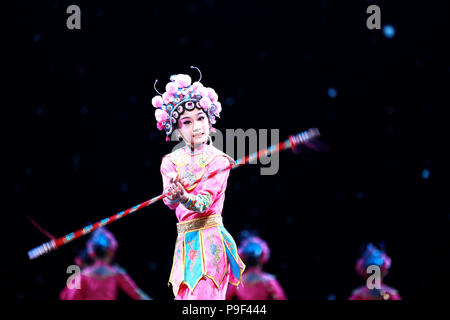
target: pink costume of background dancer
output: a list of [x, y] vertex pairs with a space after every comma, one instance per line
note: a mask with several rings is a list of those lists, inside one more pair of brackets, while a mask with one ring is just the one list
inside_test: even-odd
[[367, 246], [365, 251], [360, 259], [358, 259], [355, 267], [356, 271], [366, 280], [371, 273], [367, 274], [367, 268], [370, 266], [378, 266], [381, 272], [380, 287], [379, 289], [370, 289], [365, 285], [354, 290], [348, 300], [402, 300], [397, 290], [386, 285], [381, 280], [386, 276], [391, 265], [391, 259], [385, 252], [378, 249], [373, 244], [369, 243]]
[[235, 297], [239, 300], [286, 300], [286, 296], [284, 291], [274, 275], [262, 271], [262, 266], [269, 260], [270, 254], [270, 250], [266, 242], [257, 236], [251, 236], [243, 240], [238, 249], [239, 255], [243, 257], [243, 261], [247, 264], [248, 267], [243, 275], [243, 279], [238, 288], [234, 287], [229, 287], [227, 294], [227, 300], [231, 300]]
[[[88, 252], [87, 248], [83, 248], [75, 258], [75, 264], [80, 267], [81, 271], [82, 270], [92, 264], [93, 261]], [[73, 294], [74, 294], [73, 290], [77, 290], [66, 285], [62, 291], [60, 292], [59, 299], [62, 300], [70, 300]]]
[[[191, 78], [187, 75], [180, 74], [171, 77], [171, 81], [166, 86], [166, 92], [161, 96], [154, 97], [152, 103], [156, 110], [155, 114], [158, 129], [165, 130], [167, 137], [176, 129], [186, 145], [163, 157], [161, 165], [161, 170], [164, 192], [171, 192], [163, 201], [171, 209], [176, 211], [178, 233], [169, 281], [172, 285], [174, 295], [176, 300], [224, 300], [228, 284], [238, 285], [245, 267], [237, 252], [237, 247], [232, 237], [223, 226], [222, 213], [229, 170], [223, 172], [211, 178], [194, 185], [191, 184], [205, 175], [234, 163], [233, 159], [213, 146], [209, 134], [212, 127], [220, 113], [221, 107], [216, 93], [210, 88], [206, 88], [199, 82], [191, 83]], [[183, 184], [191, 186], [184, 189]]]
[[102, 228], [96, 230], [87, 243], [88, 251], [90, 255], [95, 261], [92, 265], [83, 269], [80, 276], [80, 285], [79, 289], [71, 289], [65, 296], [65, 300], [116, 300], [118, 296], [118, 290], [121, 289], [131, 298], [137, 300], [152, 300], [145, 293], [138, 288], [134, 282], [128, 275], [125, 270], [117, 266], [111, 266], [110, 263], [118, 246], [117, 242], [112, 233]]

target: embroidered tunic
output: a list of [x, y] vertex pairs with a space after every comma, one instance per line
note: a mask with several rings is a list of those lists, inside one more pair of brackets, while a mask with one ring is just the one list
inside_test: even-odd
[[[245, 266], [238, 254], [235, 241], [222, 224], [218, 223], [194, 230], [188, 230], [184, 232], [179, 232], [176, 242], [172, 268], [169, 281], [172, 285], [175, 297], [179, 294], [180, 287], [186, 285], [190, 292], [194, 291], [200, 280], [205, 279], [211, 279], [218, 290], [223, 291], [220, 296], [224, 299], [227, 287], [222, 281], [227, 281], [236, 286], [240, 283]], [[180, 172], [186, 183], [191, 184], [205, 175], [234, 163], [233, 159], [213, 146], [205, 143], [192, 152], [187, 146], [179, 149], [163, 157], [161, 167], [164, 191], [167, 191], [170, 186], [170, 178]], [[171, 209], [175, 211], [179, 223], [189, 223], [207, 217], [221, 218], [229, 170], [228, 170], [188, 188], [189, 200], [186, 204], [164, 198], [164, 203]]]

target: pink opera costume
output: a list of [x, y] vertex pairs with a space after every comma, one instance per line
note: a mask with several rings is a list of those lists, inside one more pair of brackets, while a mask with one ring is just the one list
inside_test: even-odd
[[367, 273], [368, 267], [371, 266], [376, 266], [380, 268], [381, 275], [380, 284], [380, 288], [369, 289], [367, 285], [358, 288], [354, 290], [348, 300], [402, 300], [397, 290], [386, 285], [382, 281], [387, 274], [391, 264], [391, 259], [384, 251], [379, 249], [371, 243], [369, 243], [366, 248], [366, 249], [361, 258], [358, 259], [355, 268], [358, 273], [366, 280], [372, 273], [372, 272]]
[[286, 300], [286, 294], [274, 275], [267, 273], [262, 270], [262, 266], [269, 260], [270, 254], [270, 249], [265, 241], [259, 237], [255, 236], [251, 236], [244, 239], [240, 245], [238, 251], [240, 256], [242, 256], [244, 261], [248, 267], [243, 275], [243, 279], [238, 288], [230, 287], [227, 293], [227, 301], [236, 298], [239, 300]]
[[[171, 185], [171, 178], [180, 173], [187, 187], [188, 201], [184, 204], [177, 200], [162, 199], [170, 209], [175, 211], [178, 220], [177, 227], [178, 235], [176, 241], [172, 267], [169, 279], [176, 300], [225, 300], [228, 284], [239, 285], [245, 266], [237, 252], [237, 247], [233, 238], [224, 227], [222, 220], [222, 214], [229, 169], [213, 177], [192, 185], [197, 179], [216, 170], [227, 167], [234, 163], [233, 159], [213, 146], [210, 140], [194, 148], [189, 144], [163, 157], [161, 167], [163, 186], [165, 193]], [[170, 141], [169, 136], [178, 126], [178, 120], [186, 110], [203, 110], [208, 118], [210, 130], [215, 130], [211, 127], [216, 122], [215, 118], [220, 116], [221, 107], [217, 95], [213, 89], [204, 87], [199, 81], [192, 84], [189, 75], [179, 74], [171, 77], [164, 94], [153, 98], [152, 103], [156, 109], [157, 129], [166, 131], [166, 141]]]
[[[80, 267], [82, 270], [88, 266], [92, 264], [93, 260], [90, 256], [88, 252], [87, 248], [82, 249], [74, 259], [76, 265]], [[73, 294], [73, 290], [77, 290], [66, 285], [62, 291], [60, 292], [59, 299], [62, 300], [70, 300], [70, 299]]]
[[118, 246], [118, 244], [112, 233], [103, 228], [98, 228], [87, 242], [87, 247], [89, 254], [94, 261], [93, 264], [83, 269], [80, 276], [79, 289], [70, 289], [71, 295], [64, 297], [68, 300], [117, 300], [119, 289], [123, 290], [129, 297], [135, 300], [152, 300], [143, 291], [139, 289], [124, 269], [110, 263], [114, 256]]

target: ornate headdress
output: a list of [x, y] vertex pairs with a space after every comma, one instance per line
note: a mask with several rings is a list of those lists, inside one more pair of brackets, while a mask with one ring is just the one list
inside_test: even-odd
[[100, 247], [105, 251], [106, 251], [108, 256], [112, 257], [116, 251], [118, 247], [118, 243], [113, 234], [107, 230], [103, 227], [102, 227], [94, 231], [94, 232], [87, 242], [87, 247], [89, 254], [92, 258], [95, 258], [95, 248]]
[[171, 75], [170, 82], [165, 86], [166, 91], [162, 94], [156, 89], [156, 84], [158, 80], [156, 80], [154, 86], [155, 90], [159, 95], [152, 98], [152, 105], [156, 108], [155, 115], [157, 122], [157, 129], [166, 131], [166, 141], [170, 141], [169, 135], [173, 132], [174, 127], [176, 127], [178, 119], [185, 110], [192, 110], [196, 108], [203, 110], [208, 116], [209, 121], [211, 125], [216, 124], [216, 117], [220, 118], [221, 104], [218, 100], [218, 96], [214, 89], [204, 87], [201, 81], [201, 73], [198, 68], [191, 66], [200, 72], [200, 79], [191, 85], [191, 76], [184, 74]]
[[367, 267], [371, 265], [376, 265], [380, 268], [382, 276], [386, 275], [386, 274], [391, 265], [391, 259], [384, 251], [379, 249], [371, 243], [367, 244], [367, 245], [365, 250], [361, 257], [357, 261], [355, 268], [358, 273], [364, 277], [367, 277]]
[[238, 251], [239, 256], [242, 257], [243, 261], [247, 263], [249, 259], [250, 260], [256, 261], [263, 264], [267, 263], [270, 257], [270, 249], [267, 244], [264, 240], [257, 236], [249, 236], [243, 240], [239, 246]]

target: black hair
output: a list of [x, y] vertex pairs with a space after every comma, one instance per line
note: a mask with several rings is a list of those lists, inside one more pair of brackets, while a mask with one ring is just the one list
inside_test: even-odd
[[262, 251], [261, 245], [255, 242], [251, 242], [247, 244], [243, 250], [243, 255], [246, 263], [249, 267], [253, 267], [258, 265], [260, 261], [263, 252]]
[[108, 253], [108, 247], [101, 244], [94, 244], [93, 248], [95, 255], [97, 258], [102, 259], [106, 258]]
[[78, 254], [78, 256], [84, 265], [85, 266], [89, 265], [93, 263], [93, 260], [91, 256], [90, 256], [88, 251], [86, 247], [85, 249], [81, 250]]

